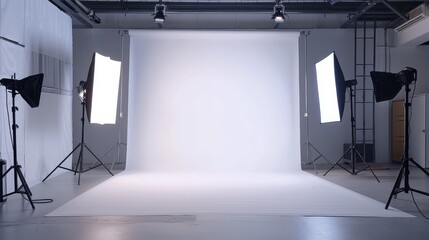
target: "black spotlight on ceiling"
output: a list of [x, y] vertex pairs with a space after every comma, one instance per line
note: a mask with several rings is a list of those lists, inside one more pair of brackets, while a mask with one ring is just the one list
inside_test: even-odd
[[[34, 204], [31, 198], [32, 194], [21, 170], [21, 166], [18, 164], [17, 157], [17, 150], [16, 129], [19, 127], [16, 123], [16, 112], [18, 109], [15, 105], [15, 95], [20, 94], [25, 101], [33, 108], [38, 107], [39, 105], [42, 86], [43, 78], [43, 74], [32, 75], [21, 80], [12, 79], [8, 79], [4, 78], [0, 80], [0, 84], [6, 87], [12, 95], [12, 126], [13, 140], [13, 164], [1, 177], [5, 177], [10, 171], [14, 171], [14, 191], [6, 194], [2, 196], [2, 198], [9, 195], [17, 193], [20, 194], [25, 194], [33, 209], [35, 209]], [[18, 178], [22, 184], [18, 187]]]
[[273, 9], [274, 11], [274, 12], [271, 19], [272, 19], [277, 23], [281, 23], [285, 22], [285, 6], [283, 5], [281, 0], [276, 0], [276, 3]]
[[165, 20], [166, 16], [166, 10], [167, 6], [161, 1], [163, 0], [159, 0], [159, 3], [155, 5], [154, 11], [153, 16], [154, 14], [154, 22], [159, 24], [163, 24]]
[[[332, 166], [324, 175], [324, 176], [336, 166], [338, 166], [342, 168], [353, 175], [354, 175], [364, 170], [369, 169], [379, 183], [379, 180], [365, 160], [363, 156], [359, 152], [356, 147], [356, 123], [354, 107], [354, 97], [355, 99], [354, 86], [358, 84], [356, 80], [351, 80], [345, 81], [339, 62], [334, 51], [331, 54], [315, 64], [316, 70], [318, 90], [321, 119], [321, 123], [338, 122], [342, 120], [345, 102], [345, 93], [348, 88], [349, 92], [350, 111], [352, 142], [348, 149]], [[340, 161], [350, 154], [352, 165], [352, 169], [350, 170], [339, 164]], [[366, 166], [363, 170], [356, 171], [355, 164], [356, 157], [359, 157]]]
[[[374, 88], [374, 94], [377, 102], [385, 101], [393, 99], [399, 92], [402, 88], [402, 86], [405, 86], [405, 101], [404, 108], [405, 112], [404, 135], [404, 154], [402, 158], [402, 164], [394, 185], [385, 207], [387, 210], [394, 195], [395, 196], [399, 193], [403, 192], [407, 193], [410, 191], [419, 193], [423, 195], [429, 196], [429, 193], [424, 192], [410, 187], [409, 180], [409, 176], [410, 172], [409, 167], [409, 163], [411, 162], [427, 175], [429, 176], [429, 173], [421, 166], [411, 158], [409, 156], [409, 132], [410, 128], [409, 123], [409, 109], [411, 105], [409, 99], [410, 85], [417, 80], [417, 72], [415, 68], [407, 67], [397, 73], [378, 72], [374, 71], [370, 72]], [[404, 187], [400, 187], [403, 176], [404, 178]]]

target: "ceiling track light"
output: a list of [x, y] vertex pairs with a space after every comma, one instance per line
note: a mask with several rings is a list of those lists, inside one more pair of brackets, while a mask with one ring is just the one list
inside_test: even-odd
[[161, 1], [163, 0], [159, 0], [159, 3], [155, 5], [154, 10], [154, 14], [153, 12], [154, 18], [154, 22], [159, 24], [163, 24], [164, 20], [165, 22], [166, 14], [166, 10], [167, 6]]
[[285, 22], [285, 7], [282, 3], [282, 0], [276, 0], [276, 3], [273, 8], [273, 14], [271, 19], [272, 19], [277, 23], [281, 23]]

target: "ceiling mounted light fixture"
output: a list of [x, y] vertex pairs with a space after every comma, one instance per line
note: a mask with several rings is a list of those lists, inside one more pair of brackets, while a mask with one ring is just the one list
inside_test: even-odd
[[166, 15], [166, 10], [167, 6], [161, 1], [163, 0], [159, 0], [159, 3], [155, 5], [154, 11], [153, 16], [154, 14], [154, 22], [160, 24], [161, 24], [165, 21]]
[[274, 12], [271, 19], [272, 19], [277, 23], [281, 23], [285, 22], [285, 7], [282, 3], [282, 0], [276, 0], [276, 4], [274, 5], [273, 12]]

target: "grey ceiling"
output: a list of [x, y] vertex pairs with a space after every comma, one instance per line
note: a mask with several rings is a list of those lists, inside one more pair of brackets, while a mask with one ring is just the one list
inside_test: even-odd
[[[299, 0], [284, 1], [287, 17], [287, 22], [280, 24], [276, 24], [270, 19], [275, 1], [261, 1], [251, 0], [241, 1], [229, 0], [215, 1], [207, 0], [203, 1], [187, 0], [163, 1], [167, 6], [167, 19], [162, 26], [153, 23], [153, 16], [154, 6], [159, 1], [117, 0], [104, 1], [74, 0], [49, 0], [73, 18], [73, 28], [118, 28], [122, 29], [139, 28], [193, 28], [244, 29], [267, 29], [274, 28], [295, 29], [353, 27], [356, 21], [357, 26], [362, 26], [364, 18], [370, 24], [375, 24], [379, 27], [393, 28], [406, 21], [407, 13], [424, 2], [423, 1], [405, 0], [400, 1], [374, 0], [363, 1], [355, 0], [332, 1], [314, 0]], [[79, 5], [83, 4], [85, 8], [92, 10], [101, 20], [101, 24], [93, 23]]]

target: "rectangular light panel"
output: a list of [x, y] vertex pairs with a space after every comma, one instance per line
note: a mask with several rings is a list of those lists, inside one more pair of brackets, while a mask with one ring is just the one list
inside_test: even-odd
[[121, 66], [121, 62], [113, 60], [108, 57], [102, 55], [98, 53], [95, 53], [94, 72], [94, 77], [93, 81], [91, 114], [90, 123], [107, 124], [115, 124], [116, 122], [118, 95], [120, 76]]
[[335, 57], [334, 52], [322, 60], [315, 64], [316, 68], [317, 82], [319, 98], [320, 112], [321, 119], [321, 123], [336, 122], [341, 121], [340, 109], [339, 108], [337, 91], [335, 71], [335, 67], [334, 58]]

